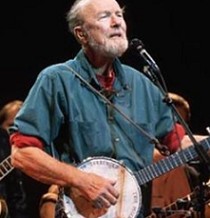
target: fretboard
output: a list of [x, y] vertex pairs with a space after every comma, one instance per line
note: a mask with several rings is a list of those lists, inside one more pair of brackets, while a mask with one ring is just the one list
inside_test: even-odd
[[13, 170], [13, 166], [11, 164], [11, 156], [9, 156], [3, 160], [0, 164], [0, 181], [8, 174]]
[[[198, 153], [193, 145], [183, 150], [180, 150], [175, 153], [171, 155], [166, 157], [163, 159], [144, 168], [139, 171], [135, 172], [134, 173], [139, 183], [139, 185], [142, 185], [164, 174], [165, 173], [170, 171], [181, 165], [190, 161], [198, 157]], [[210, 137], [209, 137], [199, 142], [199, 146], [203, 146], [204, 150], [206, 151], [210, 149]]]

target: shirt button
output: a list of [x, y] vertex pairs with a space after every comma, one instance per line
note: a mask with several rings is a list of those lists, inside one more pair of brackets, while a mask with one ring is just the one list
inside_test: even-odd
[[115, 142], [119, 142], [120, 139], [119, 138], [115, 138]]

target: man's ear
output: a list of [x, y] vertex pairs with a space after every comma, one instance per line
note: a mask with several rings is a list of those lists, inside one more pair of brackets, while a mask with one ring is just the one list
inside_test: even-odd
[[83, 30], [81, 26], [77, 26], [76, 28], [75, 26], [74, 32], [76, 37], [81, 44], [85, 44], [87, 41], [86, 34]]

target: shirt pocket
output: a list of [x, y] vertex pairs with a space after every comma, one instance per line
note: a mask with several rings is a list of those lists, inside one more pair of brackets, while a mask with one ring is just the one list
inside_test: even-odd
[[112, 149], [111, 140], [110, 134], [106, 126], [99, 122], [95, 121], [89, 121], [87, 122], [79, 122], [78, 125], [78, 133], [77, 137], [79, 137], [80, 144], [83, 151], [83, 152], [87, 153], [86, 156], [101, 155], [106, 155], [110, 153], [111, 153]]

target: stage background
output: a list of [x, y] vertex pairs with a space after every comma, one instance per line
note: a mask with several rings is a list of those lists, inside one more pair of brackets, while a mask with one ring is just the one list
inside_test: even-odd
[[[160, 68], [167, 85], [169, 91], [179, 94], [186, 98], [190, 105], [192, 115], [190, 127], [193, 132], [206, 134], [205, 128], [210, 125], [209, 81], [209, 39], [208, 35], [209, 19], [206, 1], [170, 1], [165, 0], [157, 1], [153, 1], [121, 0], [120, 3], [126, 6], [126, 12], [125, 17], [128, 24], [128, 35], [129, 39], [138, 38], [142, 40], [145, 45], [147, 50], [156, 62]], [[0, 86], [0, 106], [12, 100], [17, 99], [24, 100], [30, 88], [34, 82], [41, 69], [51, 64], [64, 61], [75, 56], [79, 49], [79, 45], [77, 43], [68, 31], [65, 19], [65, 14], [73, 1], [62, 0], [52, 1], [47, 0], [39, 1], [13, 1], [1, 1], [0, 14]], [[142, 69], [142, 59], [138, 56], [130, 54], [121, 59], [126, 63], [128, 63], [137, 68]]]
[[[206, 126], [210, 125], [209, 104], [209, 71], [209, 40], [207, 35], [209, 22], [208, 21], [207, 4], [203, 1], [186, 1], [181, 4], [178, 2], [165, 0], [152, 2], [153, 1], [136, 1], [132, 0], [126, 1], [121, 0], [120, 3], [126, 6], [126, 19], [128, 23], [128, 35], [129, 39], [138, 38], [142, 40], [145, 45], [147, 50], [159, 66], [166, 82], [169, 91], [175, 92], [185, 97], [190, 102], [192, 114], [191, 127], [194, 132], [201, 132], [205, 133]], [[79, 46], [67, 29], [65, 18], [66, 11], [72, 3], [72, 1], [25, 1], [22, 0], [18, 1], [4, 1], [1, 4], [0, 22], [1, 26], [0, 37], [0, 50], [1, 58], [0, 71], [1, 75], [0, 84], [0, 94], [1, 92], [0, 106], [13, 99], [19, 99], [24, 100], [27, 93], [41, 69], [48, 65], [66, 60], [73, 57], [79, 49]], [[136, 67], [141, 69], [141, 57], [127, 56], [122, 60]]]

